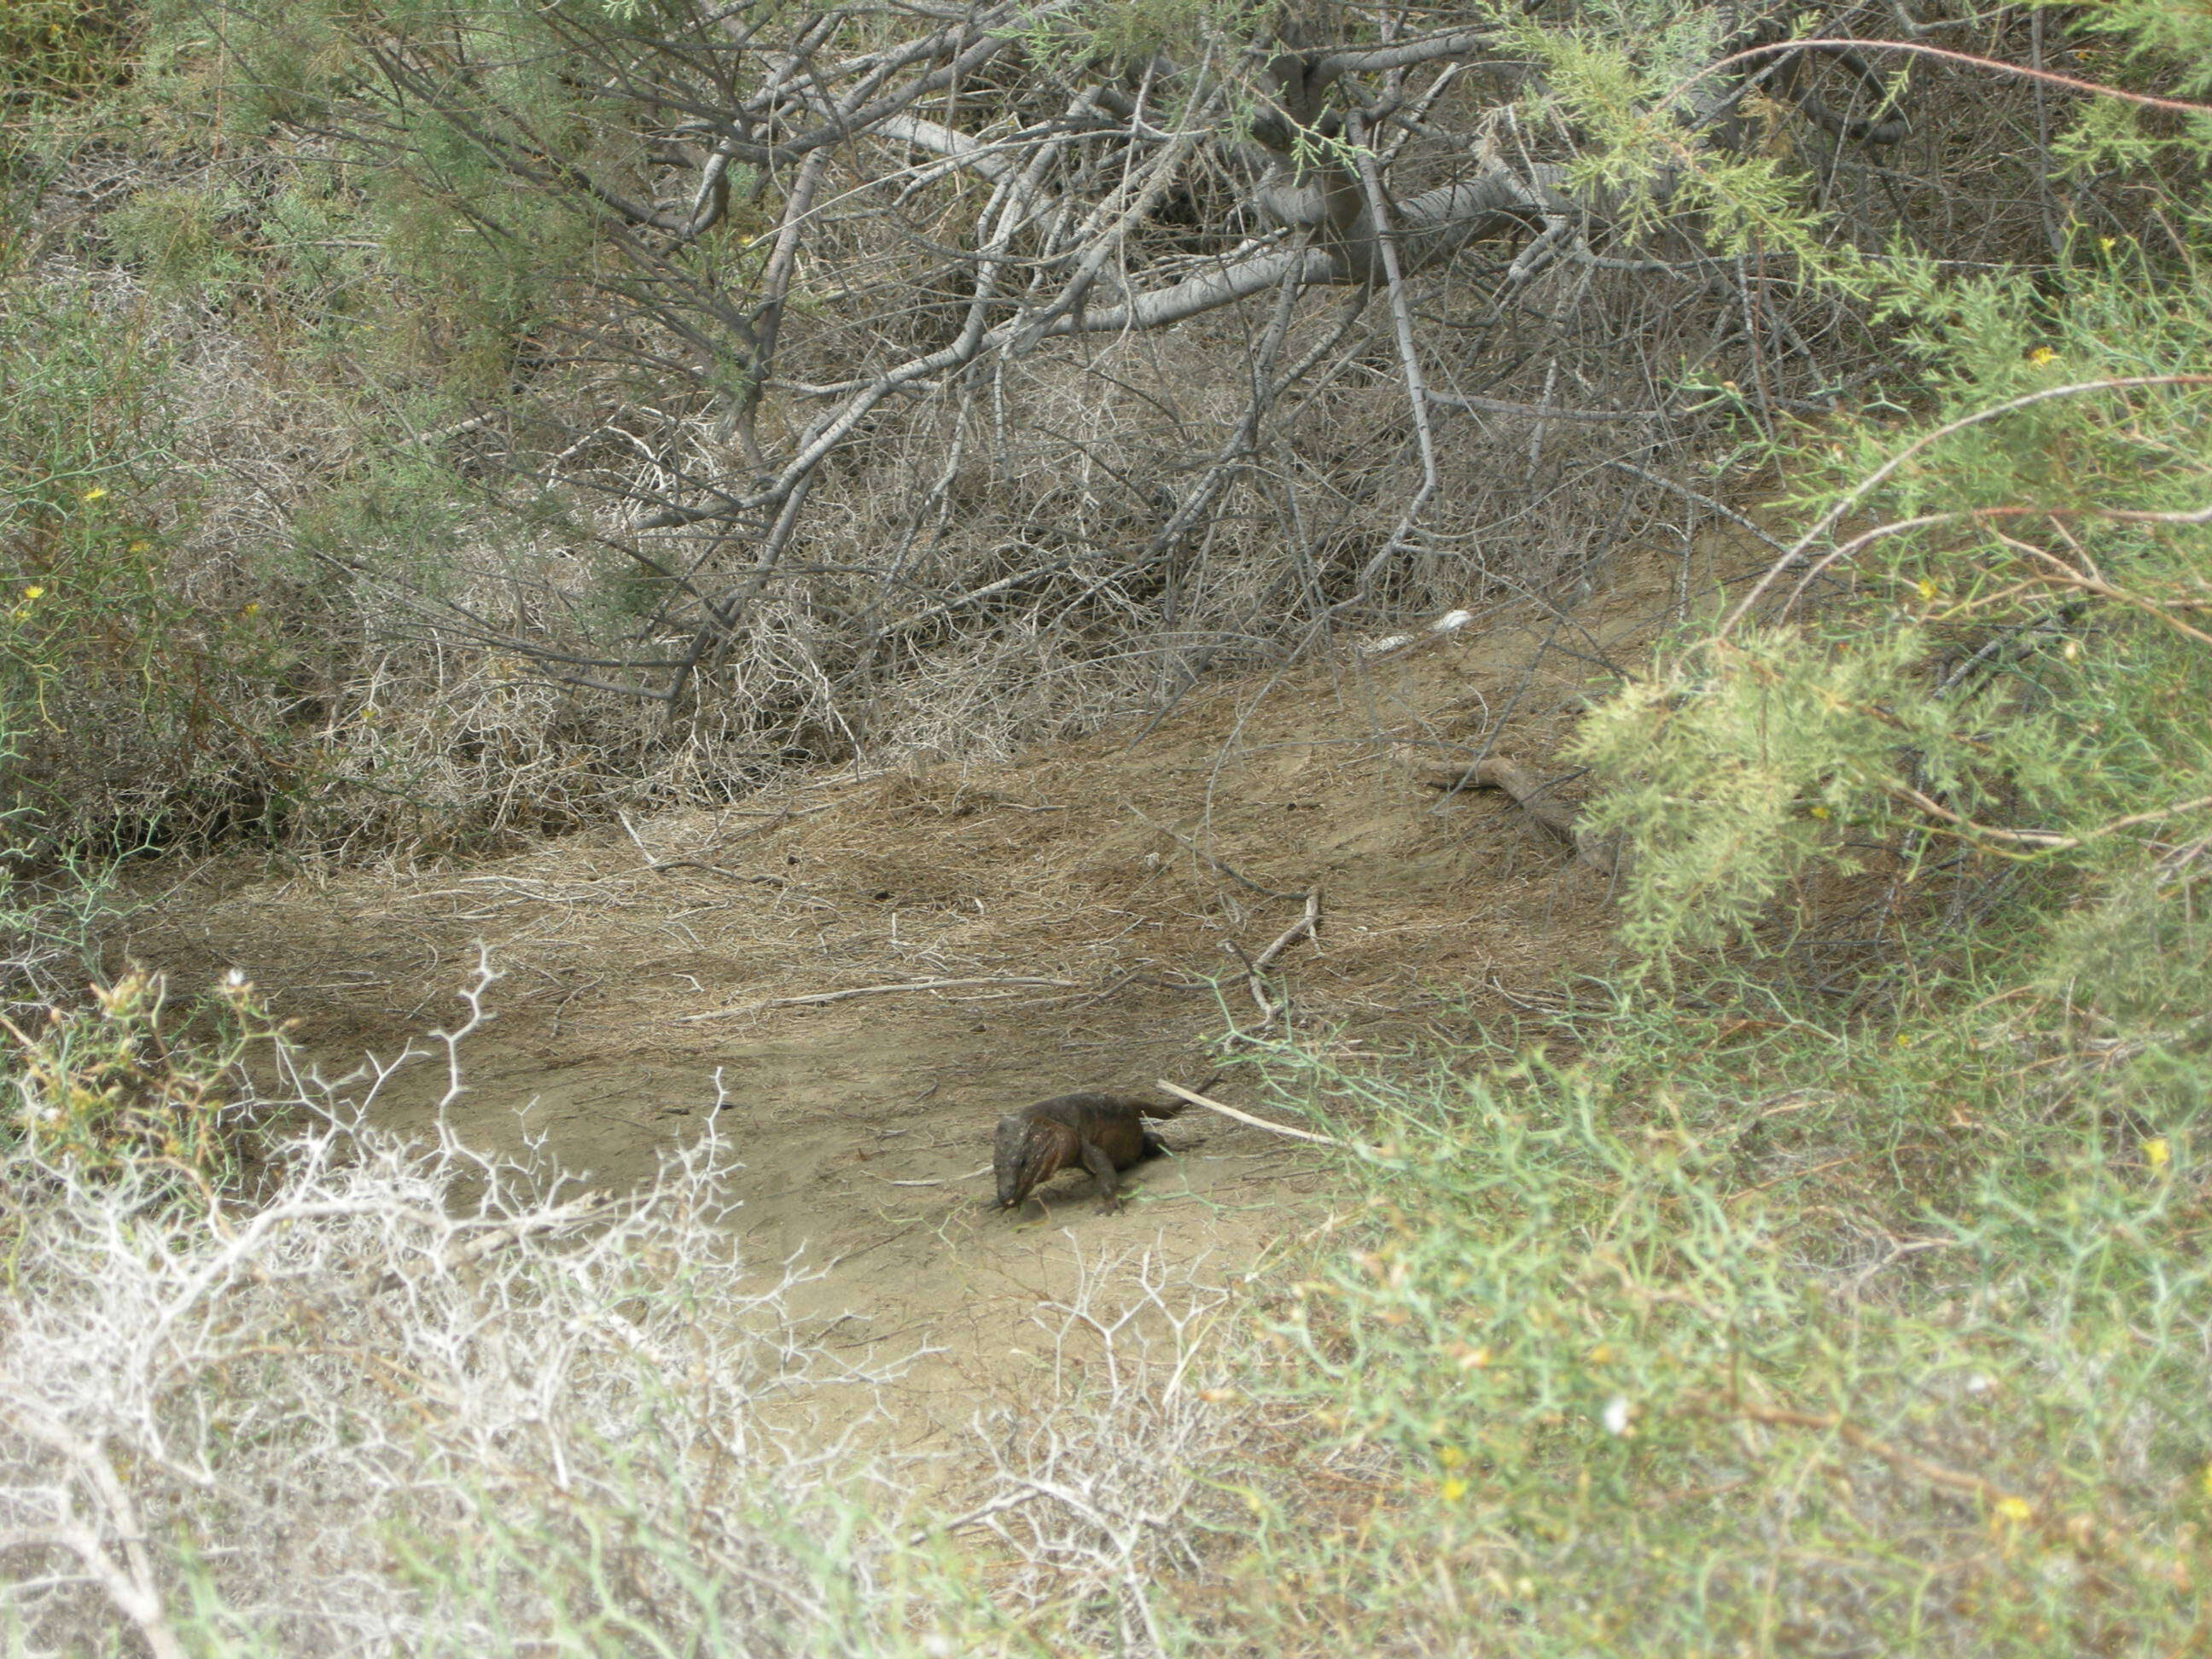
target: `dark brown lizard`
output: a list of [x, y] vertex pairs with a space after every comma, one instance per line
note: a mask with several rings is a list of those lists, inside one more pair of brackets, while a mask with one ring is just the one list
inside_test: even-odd
[[1081, 1167], [1091, 1171], [1109, 1212], [1121, 1206], [1118, 1172], [1168, 1149], [1144, 1126], [1144, 1118], [1166, 1119], [1182, 1113], [1183, 1104], [1164, 1105], [1141, 1099], [1092, 1092], [1080, 1092], [1049, 1098], [1001, 1117], [995, 1132], [994, 1164], [997, 1191], [996, 1208], [1019, 1209], [1036, 1187], [1066, 1167]]

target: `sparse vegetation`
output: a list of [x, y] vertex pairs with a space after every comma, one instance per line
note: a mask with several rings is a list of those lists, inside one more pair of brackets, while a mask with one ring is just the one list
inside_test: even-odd
[[[0, 1142], [0, 1629], [19, 1653], [2179, 1655], [2212, 1640], [2212, 1296], [2204, 1116], [2212, 1090], [2212, 23], [2160, 0], [2085, 6], [1729, 8], [1684, 0], [1280, 11], [1188, 0], [919, 12], [614, 3], [294, 6], [123, 1], [0, 19], [0, 896], [8, 1088]], [[496, 1154], [453, 1126], [490, 969], [459, 1027], [399, 1063], [447, 1069], [433, 1132], [411, 1142], [379, 1127], [394, 1072], [325, 1082], [239, 981], [190, 1006], [112, 950], [130, 862], [242, 849], [301, 863], [425, 862], [616, 823], [653, 882], [685, 865], [814, 905], [798, 875], [655, 854], [625, 811], [738, 802], [830, 763], [986, 759], [1175, 705], [1200, 678], [1336, 650], [1346, 635], [1477, 601], [1540, 609], [1591, 670], [1582, 831], [1618, 848], [1619, 963], [1369, 1058], [1243, 969], [1229, 1061], [1346, 1145], [1330, 1216], [1234, 1282], [1139, 1255], [1080, 1256], [1076, 1295], [1042, 1297], [1025, 1396], [917, 1457], [895, 1450], [896, 1359], [853, 1360], [791, 1302], [799, 1277], [734, 1243], [732, 1151], [710, 1111], [636, 1193], [592, 1192], [549, 1154]], [[1746, 550], [1717, 595], [1683, 591], [1650, 659], [1625, 664], [1577, 620], [1624, 546], [1720, 526]], [[930, 987], [1071, 988], [1060, 969], [974, 972], [909, 939]], [[1170, 828], [1161, 843], [1253, 901], [1297, 902]], [[1515, 711], [1486, 703], [1439, 745], [1488, 757]]]

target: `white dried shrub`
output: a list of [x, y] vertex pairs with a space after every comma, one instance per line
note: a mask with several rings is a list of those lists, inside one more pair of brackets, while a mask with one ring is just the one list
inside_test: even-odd
[[[874, 1412], [877, 1382], [811, 1346], [783, 1310], [787, 1272], [749, 1273], [732, 1243], [726, 1150], [709, 1134], [668, 1158], [656, 1182], [628, 1197], [588, 1193], [544, 1160], [511, 1162], [476, 1153], [451, 1133], [410, 1145], [365, 1125], [360, 1106], [283, 1064], [295, 1121], [250, 1201], [224, 1198], [152, 1158], [99, 1170], [45, 1153], [33, 1133], [0, 1134], [8, 1297], [0, 1313], [0, 1618], [10, 1652], [190, 1654], [893, 1653], [951, 1640], [885, 1589], [868, 1506], [888, 1516], [898, 1494], [854, 1473], [847, 1439]], [[17, 1128], [52, 1106], [25, 1074], [13, 1081]]]
[[988, 1528], [1009, 1564], [1000, 1595], [1060, 1629], [1083, 1650], [1145, 1656], [1185, 1650], [1191, 1632], [1178, 1624], [1171, 1604], [1173, 1585], [1205, 1579], [1206, 1537], [1227, 1530], [1218, 1475], [1236, 1462], [1248, 1425], [1230, 1407], [1231, 1292], [1203, 1279], [1200, 1262], [1176, 1266], [1151, 1249], [1079, 1260], [1077, 1287], [1066, 1299], [1044, 1302], [1032, 1316], [1045, 1354], [1024, 1404], [979, 1415], [973, 1431], [988, 1468], [985, 1500], [954, 1525]]

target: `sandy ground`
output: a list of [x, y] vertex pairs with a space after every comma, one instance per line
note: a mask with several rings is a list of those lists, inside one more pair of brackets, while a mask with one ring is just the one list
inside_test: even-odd
[[[1605, 661], [1632, 665], [1680, 592], [1679, 560], [1619, 576], [1599, 617], [1496, 609], [1460, 631], [1194, 692], [1158, 723], [1133, 721], [1011, 764], [822, 778], [719, 811], [682, 810], [458, 868], [276, 874], [234, 860], [196, 871], [140, 915], [124, 948], [187, 989], [234, 967], [246, 972], [331, 1073], [458, 1018], [454, 995], [484, 949], [502, 975], [486, 1000], [493, 1018], [462, 1049], [467, 1091], [447, 1112], [465, 1137], [505, 1148], [533, 1136], [603, 1185], [648, 1178], [663, 1152], [714, 1123], [742, 1159], [743, 1229], [755, 1260], [818, 1268], [799, 1305], [858, 1355], [933, 1350], [907, 1377], [898, 1431], [919, 1442], [959, 1421], [1022, 1367], [1030, 1310], [1072, 1286], [1079, 1259], [1145, 1244], [1215, 1277], [1246, 1273], [1325, 1220], [1332, 1187], [1327, 1153], [1194, 1110], [1163, 1129], [1176, 1153], [1133, 1171], [1123, 1212], [1100, 1214], [1086, 1174], [1061, 1175], [1019, 1218], [987, 1209], [990, 1130], [1001, 1111], [1079, 1087], [1141, 1091], [1163, 1077], [1196, 1085], [1240, 1049], [1231, 1028], [1356, 1059], [1463, 1039], [1474, 1027], [1610, 956], [1608, 884], [1492, 793], [1440, 800], [1408, 769], [1407, 744], [1444, 763], [1484, 741], [1553, 778], [1583, 689]], [[380, 1095], [379, 1119], [403, 1133], [428, 1127], [446, 1079], [441, 1065], [404, 1069]], [[1284, 947], [1263, 986], [1278, 1018], [1264, 1023], [1243, 968], [1301, 917], [1307, 894], [1319, 894], [1319, 935]], [[1303, 1103], [1260, 1097], [1233, 1068], [1214, 1092], [1290, 1122]]]

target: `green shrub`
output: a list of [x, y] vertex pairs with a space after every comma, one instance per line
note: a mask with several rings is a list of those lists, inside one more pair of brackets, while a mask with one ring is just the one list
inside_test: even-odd
[[1967, 1009], [1873, 1042], [1792, 1030], [1752, 1051], [1724, 1045], [1729, 1019], [1617, 1010], [1595, 1061], [1388, 1083], [1309, 1075], [1364, 1122], [1365, 1216], [1284, 1308], [1275, 1340], [1285, 1362], [1261, 1389], [1307, 1411], [1342, 1445], [1388, 1449], [1395, 1470], [1362, 1553], [1285, 1515], [1255, 1543], [1253, 1571], [1363, 1610], [1333, 1632], [1378, 1650], [1731, 1654], [1827, 1650], [1975, 1655], [2177, 1652], [2197, 1626], [2212, 1496], [2212, 1405], [2203, 1386], [2212, 1269], [2197, 1244], [2212, 1196], [2197, 1116], [2212, 1065], [2171, 1048], [2104, 1065], [2078, 1052], [2038, 1069], [2038, 1021]]
[[9, 362], [0, 411], [0, 577], [7, 584], [0, 620], [0, 726], [17, 751], [0, 808], [36, 814], [16, 827], [47, 855], [83, 836], [154, 822], [199, 779], [229, 772], [255, 685], [273, 666], [266, 622], [256, 600], [238, 603], [216, 582], [179, 583], [176, 560], [198, 507], [198, 483], [177, 459], [175, 349], [147, 318], [67, 284], [21, 283], [0, 306], [0, 351]]
[[255, 276], [258, 263], [242, 249], [228, 222], [240, 205], [217, 191], [179, 185], [140, 190], [104, 217], [101, 228], [117, 255], [142, 274], [153, 289], [204, 303], [222, 305], [235, 285]]
[[242, 981], [227, 981], [207, 1007], [180, 1010], [171, 1005], [161, 977], [134, 971], [111, 986], [94, 986], [89, 1006], [70, 1010], [51, 1004], [26, 1026], [0, 1018], [0, 1026], [19, 1044], [4, 1073], [13, 1098], [0, 1132], [0, 1147], [41, 1164], [64, 1164], [85, 1177], [143, 1177], [152, 1170], [175, 1176], [173, 1190], [157, 1180], [152, 1189], [204, 1195], [237, 1182], [247, 1168], [256, 1135], [268, 1127], [236, 1103], [248, 1089], [240, 1066], [252, 1046], [271, 1038], [274, 1029]]
[[85, 4], [80, 0], [12, 0], [0, 14], [0, 87], [10, 93], [9, 103], [40, 110], [76, 100], [119, 81], [126, 71], [128, 36], [136, 21], [134, 9], [119, 4]]

